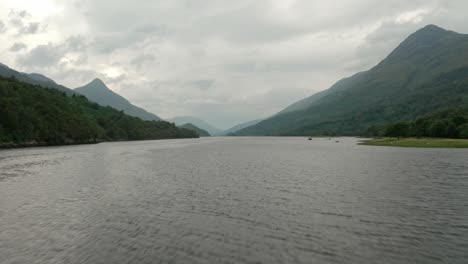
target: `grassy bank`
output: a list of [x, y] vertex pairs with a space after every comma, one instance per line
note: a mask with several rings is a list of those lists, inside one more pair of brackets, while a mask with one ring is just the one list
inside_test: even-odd
[[468, 139], [452, 139], [430, 138], [419, 138], [421, 139], [413, 138], [399, 138], [401, 139], [393, 138], [385, 138], [381, 139], [375, 139], [364, 141], [360, 145], [379, 146], [404, 147], [427, 148], [468, 148]]

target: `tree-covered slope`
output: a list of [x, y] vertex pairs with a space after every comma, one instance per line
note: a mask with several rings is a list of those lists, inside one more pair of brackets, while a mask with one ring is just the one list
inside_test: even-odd
[[445, 109], [415, 120], [409, 121], [401, 121], [380, 126], [373, 126], [368, 129], [367, 134], [369, 136], [406, 137], [422, 137], [445, 138], [461, 138], [468, 139], [468, 106], [456, 107]]
[[26, 83], [13, 78], [0, 77], [0, 146], [43, 145], [50, 145], [88, 143], [101, 141], [124, 140], [162, 139], [173, 138], [198, 137], [193, 131], [179, 128], [170, 123], [161, 121], [144, 121], [138, 118], [129, 116], [111, 107], [104, 107], [89, 101], [83, 96], [72, 95], [68, 96], [63, 92]]
[[188, 124], [185, 124], [178, 127], [188, 129], [194, 131], [201, 137], [209, 137], [211, 136], [207, 131], [200, 128], [190, 123], [186, 123]]
[[457, 105], [463, 105], [468, 103], [468, 35], [460, 34], [431, 25], [424, 28], [411, 35], [392, 52], [386, 59], [370, 70], [340, 81], [327, 90], [295, 104], [272, 117], [238, 132], [239, 135], [318, 135], [327, 134], [350, 135], [361, 135], [370, 125], [377, 125], [400, 120], [410, 120], [447, 107]]
[[126, 114], [146, 120], [150, 121], [153, 120], [162, 120], [157, 116], [147, 111], [130, 103], [128, 100], [109, 89], [100, 79], [95, 79], [87, 85], [74, 89], [79, 93], [86, 96], [90, 100], [99, 104], [103, 106], [110, 106], [116, 109], [124, 111]]

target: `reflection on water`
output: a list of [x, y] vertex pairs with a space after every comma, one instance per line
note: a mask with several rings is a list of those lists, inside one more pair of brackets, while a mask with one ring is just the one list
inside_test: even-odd
[[410, 149], [358, 146], [355, 139], [341, 139], [339, 143], [325, 139], [283, 138], [206, 138], [200, 139], [109, 143], [90, 145], [0, 151], [0, 263], [313, 263], [468, 263], [468, 151], [443, 149]]

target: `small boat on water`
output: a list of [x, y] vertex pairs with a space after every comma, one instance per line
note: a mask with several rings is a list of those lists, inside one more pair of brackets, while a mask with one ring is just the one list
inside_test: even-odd
[[308, 140], [312, 140], [312, 137], [309, 137]]

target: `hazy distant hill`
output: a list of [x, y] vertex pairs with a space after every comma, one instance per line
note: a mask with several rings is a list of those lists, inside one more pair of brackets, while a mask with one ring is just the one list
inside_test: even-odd
[[79, 93], [86, 96], [90, 100], [104, 106], [110, 106], [116, 109], [124, 111], [126, 114], [150, 121], [153, 120], [162, 120], [157, 116], [147, 111], [130, 103], [128, 100], [109, 89], [100, 79], [95, 79], [87, 85], [74, 89]]
[[35, 73], [31, 73], [31, 74], [19, 72], [1, 63], [0, 64], [0, 76], [7, 77], [14, 77], [18, 80], [27, 83], [55, 89], [70, 95], [74, 94], [77, 95], [79, 94], [74, 91], [64, 86], [58, 84], [49, 78], [43, 75]]
[[254, 120], [236, 125], [230, 128], [219, 133], [218, 136], [224, 136], [231, 135], [238, 131], [247, 127], [255, 125], [264, 119], [256, 119], [258, 120]]
[[276, 115], [261, 122], [237, 132], [240, 135], [319, 135], [324, 134], [357, 135], [362, 134], [370, 125], [377, 125], [400, 120], [410, 120], [447, 107], [468, 104], [468, 35], [461, 34], [430, 25], [418, 31], [410, 36], [394, 50], [386, 59], [370, 70], [339, 81], [329, 89], [293, 104]]
[[190, 123], [186, 123], [188, 124], [185, 124], [177, 127], [183, 128], [194, 131], [201, 137], [209, 137], [211, 136], [207, 131], [200, 128]]
[[196, 117], [190, 116], [183, 116], [179, 117], [175, 117], [167, 120], [167, 121], [175, 123], [178, 127], [185, 124], [190, 123], [196, 126], [197, 127], [207, 131], [210, 135], [216, 135], [222, 131], [221, 129], [215, 127], [207, 122]]

